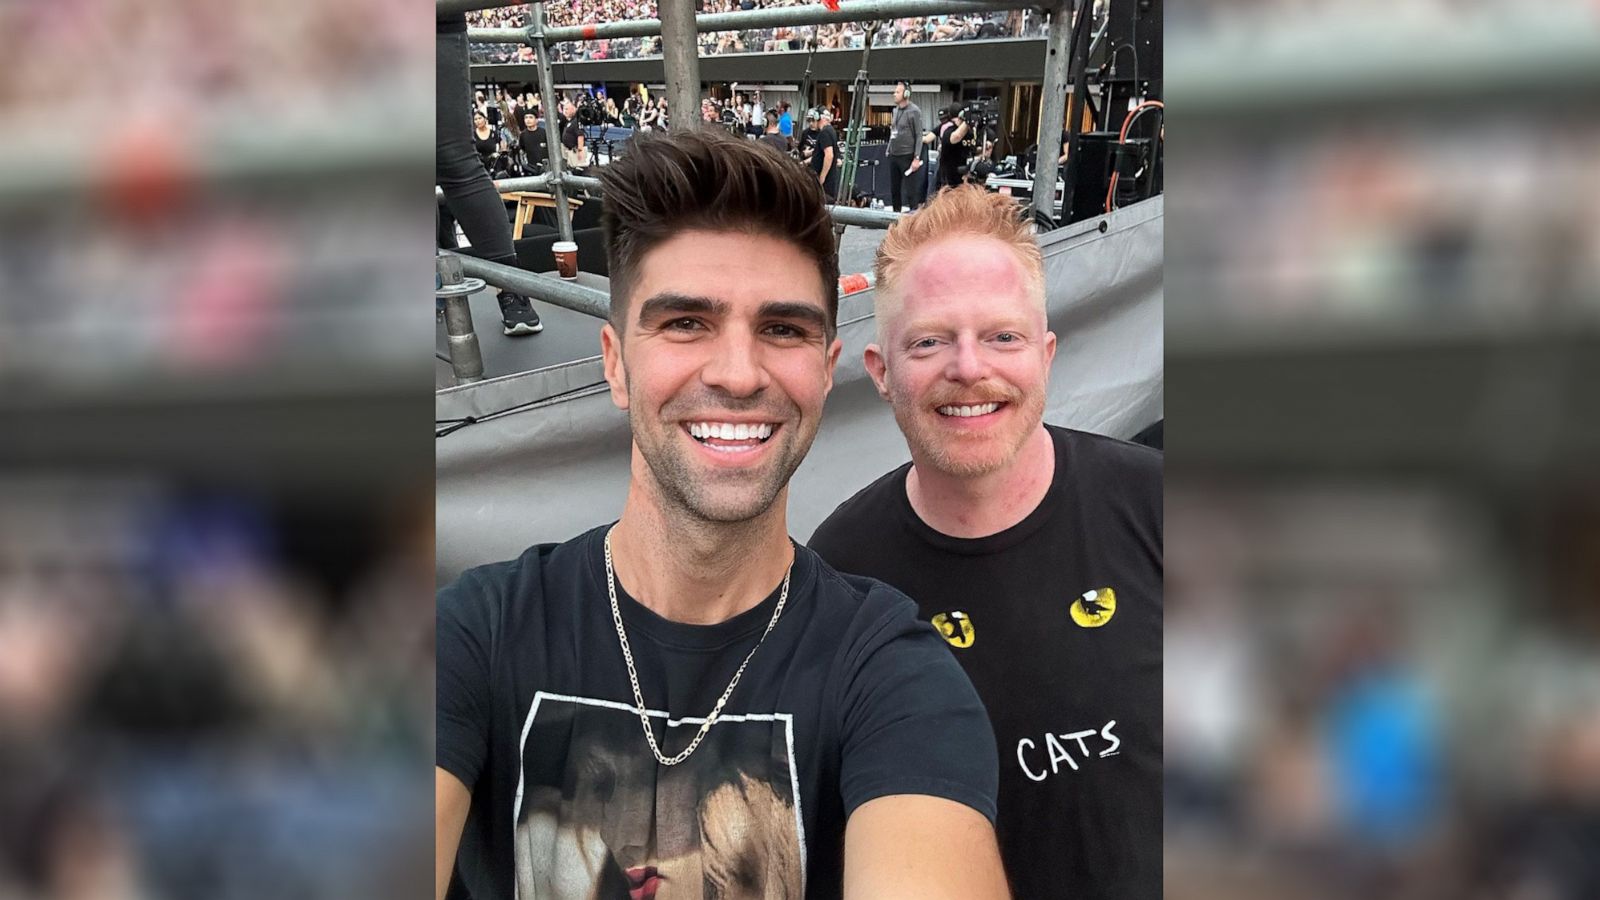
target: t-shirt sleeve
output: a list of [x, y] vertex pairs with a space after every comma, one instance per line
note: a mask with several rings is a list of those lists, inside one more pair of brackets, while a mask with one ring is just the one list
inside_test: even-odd
[[862, 804], [881, 796], [912, 794], [935, 796], [963, 803], [995, 821], [998, 778], [997, 749], [988, 716], [973, 686], [931, 625], [916, 620], [914, 603], [892, 588], [879, 584], [870, 591], [862, 609], [882, 611], [860, 639], [847, 649], [841, 691], [841, 791], [847, 816]]
[[436, 765], [456, 776], [470, 789], [474, 786], [486, 762], [490, 724], [490, 684], [493, 611], [497, 608], [498, 592], [480, 570], [470, 570], [437, 594], [436, 665]]

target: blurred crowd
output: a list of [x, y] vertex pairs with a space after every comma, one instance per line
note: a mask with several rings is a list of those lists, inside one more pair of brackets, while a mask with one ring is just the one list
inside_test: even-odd
[[[236, 491], [178, 491], [161, 479], [0, 477], [0, 760], [0, 896], [25, 900], [133, 900], [146, 897], [196, 898], [400, 896], [429, 881], [426, 786], [415, 783], [431, 755], [432, 623], [427, 564], [431, 557], [431, 504], [425, 495], [409, 508], [361, 509], [318, 500], [265, 502]], [[371, 893], [373, 872], [385, 872], [386, 889]]]
[[[1031, 10], [977, 11], [968, 14], [903, 18], [880, 23], [847, 22], [804, 27], [782, 27], [730, 32], [707, 32], [699, 34], [699, 54], [802, 51], [814, 44], [818, 50], [863, 48], [867, 29], [876, 26], [874, 46], [998, 38], [1039, 37], [1044, 34], [1045, 19], [1036, 11]], [[568, 3], [546, 4], [546, 13], [551, 25], [568, 26], [658, 17], [654, 0], [576, 0]], [[562, 61], [621, 59], [661, 55], [660, 37], [599, 39], [556, 46], [554, 59]], [[531, 48], [511, 45], [474, 45], [471, 56], [474, 63], [531, 63], [535, 59]], [[525, 27], [528, 23], [524, 7], [509, 7], [469, 14], [469, 27]], [[704, 13], [723, 13], [784, 6], [809, 5], [807, 0], [706, 0]]]

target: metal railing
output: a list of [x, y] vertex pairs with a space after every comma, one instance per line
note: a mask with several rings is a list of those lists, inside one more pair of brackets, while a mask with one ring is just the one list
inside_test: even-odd
[[[571, 215], [566, 200], [568, 189], [600, 193], [600, 180], [567, 173], [550, 104], [557, 102], [548, 48], [558, 43], [662, 35], [663, 64], [669, 102], [679, 113], [675, 128], [702, 126], [695, 114], [700, 88], [694, 33], [887, 20], [910, 17], [1043, 8], [1051, 13], [1043, 92], [1043, 114], [1033, 201], [1035, 214], [1052, 215], [1052, 201], [1054, 185], [1060, 148], [1055, 142], [1065, 118], [1066, 89], [1069, 77], [1081, 87], [1087, 28], [1067, 28], [1073, 21], [1074, 0], [1041, 3], [1022, 0], [854, 0], [833, 10], [821, 4], [693, 15], [688, 0], [659, 0], [665, 19], [651, 19], [554, 28], [546, 27], [543, 3], [531, 3], [532, 24], [526, 29], [468, 28], [470, 42], [529, 44], [535, 49], [541, 97], [546, 98], [547, 175], [495, 181], [499, 190], [549, 190], [553, 195], [560, 239], [572, 241]], [[469, 257], [462, 257], [464, 272], [496, 286], [572, 310], [599, 317], [609, 316], [609, 294], [559, 279]], [[895, 212], [835, 205], [827, 208], [836, 224], [885, 229], [901, 216]], [[439, 14], [520, 5], [509, 0], [436, 0]], [[1077, 0], [1078, 18], [1084, 18], [1092, 0]]]

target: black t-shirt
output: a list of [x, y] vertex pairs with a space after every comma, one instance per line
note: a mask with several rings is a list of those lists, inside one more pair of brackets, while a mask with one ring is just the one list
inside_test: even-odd
[[957, 170], [968, 163], [969, 149], [963, 142], [953, 142], [952, 138], [958, 126], [956, 122], [952, 120], [941, 126], [939, 133], [939, 165], [942, 176], [953, 183], [958, 177]]
[[[565, 543], [532, 547], [516, 560], [471, 569], [438, 594], [436, 762], [473, 790], [450, 896], [490, 900], [548, 895], [552, 878], [581, 883], [584, 896], [625, 897], [657, 877], [691, 885], [694, 896], [801, 897], [834, 897], [841, 893], [844, 822], [855, 807], [878, 796], [911, 793], [951, 798], [993, 817], [997, 762], [992, 733], [973, 688], [908, 599], [878, 581], [836, 573], [809, 550], [798, 546], [785, 608], [701, 746], [680, 766], [658, 766], [642, 732], [608, 600], [601, 527]], [[669, 757], [685, 748], [773, 616], [779, 590], [751, 610], [715, 625], [695, 626], [666, 620], [631, 598], [618, 584], [618, 600], [656, 737]], [[743, 893], [724, 890], [727, 874], [750, 876]]]
[[565, 147], [570, 150], [577, 150], [579, 145], [579, 136], [583, 134], [581, 124], [575, 119], [566, 122], [562, 129], [562, 142]]
[[498, 150], [499, 142], [498, 134], [492, 130], [488, 137], [480, 137], [474, 130], [473, 141], [475, 151], [486, 168], [490, 166], [491, 159]]
[[834, 152], [828, 177], [831, 181], [838, 172], [840, 163], [837, 136], [835, 131], [831, 125], [826, 125], [818, 130], [814, 143], [814, 149], [810, 164], [811, 169], [818, 174], [822, 174], [827, 149], [832, 148]]
[[519, 145], [531, 167], [541, 169], [548, 164], [547, 140], [542, 122], [532, 129], [525, 129], [519, 137]]
[[784, 154], [788, 154], [788, 139], [781, 134], [777, 133], [763, 133], [759, 138], [759, 140], [771, 146], [779, 152]]
[[939, 628], [987, 705], [1001, 757], [998, 834], [1015, 897], [1087, 900], [1151, 900], [1162, 895], [1162, 456], [1158, 451], [1096, 435], [1050, 426], [1057, 457], [1054, 477], [1044, 502], [1021, 522], [1004, 532], [978, 539], [956, 539], [935, 531], [917, 516], [905, 494], [909, 464], [890, 472], [845, 502], [818, 528], [809, 545], [837, 569], [882, 579], [913, 597], [923, 618]]

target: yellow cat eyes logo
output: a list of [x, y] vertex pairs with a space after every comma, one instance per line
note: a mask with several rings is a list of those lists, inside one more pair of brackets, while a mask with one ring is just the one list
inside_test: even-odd
[[1110, 621], [1116, 610], [1116, 599], [1114, 590], [1108, 587], [1085, 592], [1071, 603], [1069, 611], [1073, 621], [1080, 626], [1087, 628], [1097, 628]]
[[975, 639], [975, 630], [970, 617], [963, 611], [953, 611], [946, 613], [940, 613], [932, 617], [931, 622], [945, 640], [951, 645], [957, 648], [971, 647]]

